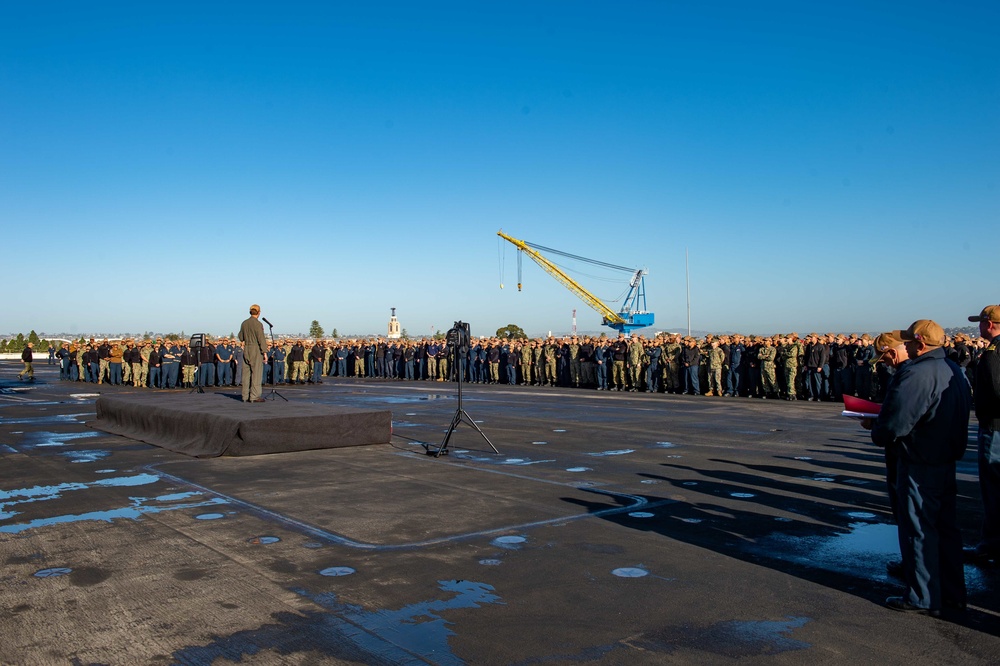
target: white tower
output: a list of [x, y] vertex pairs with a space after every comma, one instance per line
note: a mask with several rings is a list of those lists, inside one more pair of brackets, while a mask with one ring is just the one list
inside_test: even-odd
[[390, 339], [399, 339], [401, 336], [401, 330], [400, 325], [395, 315], [395, 307], [391, 307], [391, 316], [388, 325], [388, 330], [387, 337]]

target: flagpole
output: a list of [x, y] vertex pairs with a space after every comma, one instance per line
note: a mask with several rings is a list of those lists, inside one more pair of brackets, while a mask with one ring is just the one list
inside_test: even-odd
[[689, 257], [688, 248], [685, 248], [685, 259], [686, 279], [687, 301], [687, 335], [691, 337], [691, 312], [690, 289]]

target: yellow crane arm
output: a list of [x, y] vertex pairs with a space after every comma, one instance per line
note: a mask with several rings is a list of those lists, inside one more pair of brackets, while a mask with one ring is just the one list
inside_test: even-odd
[[599, 299], [567, 275], [555, 265], [535, 250], [529, 247], [524, 241], [517, 239], [498, 231], [498, 236], [506, 240], [523, 252], [547, 272], [554, 277], [575, 294], [585, 303], [603, 316], [606, 322], [610, 323], [623, 324], [625, 320]]

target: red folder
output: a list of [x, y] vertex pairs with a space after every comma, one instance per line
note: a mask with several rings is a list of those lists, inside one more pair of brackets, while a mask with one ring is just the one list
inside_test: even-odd
[[852, 396], [844, 395], [843, 398], [845, 408], [841, 415], [849, 418], [861, 420], [866, 419], [873, 419], [877, 418], [881, 410], [882, 405], [877, 403]]

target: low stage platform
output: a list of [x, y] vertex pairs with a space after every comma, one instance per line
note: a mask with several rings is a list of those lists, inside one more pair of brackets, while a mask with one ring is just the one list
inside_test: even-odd
[[92, 428], [144, 442], [194, 457], [240, 456], [388, 443], [391, 436], [391, 412], [387, 410], [368, 410], [311, 403], [275, 402], [248, 404], [223, 394], [165, 394], [102, 395], [96, 402], [97, 419], [87, 423]]

